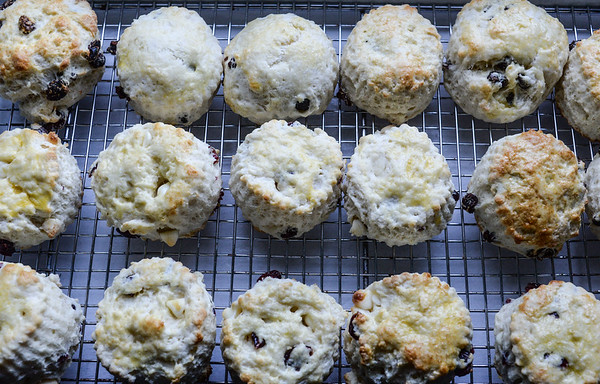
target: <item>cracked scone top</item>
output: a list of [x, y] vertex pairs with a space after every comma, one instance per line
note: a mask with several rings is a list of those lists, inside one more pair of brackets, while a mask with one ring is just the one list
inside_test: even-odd
[[400, 124], [422, 112], [429, 104], [440, 82], [442, 71], [442, 46], [436, 28], [426, 19], [419, 14], [416, 9], [407, 5], [397, 6], [388, 5], [372, 10], [359, 21], [348, 37], [343, 53], [340, 66], [341, 86], [348, 98], [359, 107], [377, 116], [388, 120], [395, 124]]
[[597, 384], [600, 379], [600, 302], [589, 292], [568, 282], [552, 281], [531, 291], [503, 306], [496, 315], [494, 328], [495, 340], [495, 367], [506, 384]]
[[289, 124], [282, 120], [271, 120], [246, 136], [245, 140], [238, 148], [231, 165], [230, 189], [245, 218], [250, 220], [255, 227], [275, 237], [285, 239], [300, 236], [325, 220], [335, 208], [340, 197], [342, 173], [344, 166], [340, 146], [335, 139], [320, 129], [311, 130], [299, 123]]
[[446, 53], [446, 63], [444, 69], [444, 86], [455, 102], [466, 112], [483, 121], [495, 123], [506, 123], [514, 121], [533, 112], [545, 99], [561, 76], [568, 56], [568, 39], [566, 31], [560, 22], [546, 13], [545, 10], [532, 4], [525, 0], [473, 0], [460, 11], [454, 24]]
[[350, 319], [343, 334], [344, 348], [347, 359], [353, 370], [345, 375], [347, 384], [390, 383], [423, 384], [433, 382], [448, 382], [456, 375], [465, 375], [471, 371], [473, 358], [472, 340], [472, 327], [470, 314], [454, 288], [427, 273], [405, 273], [394, 275], [373, 283], [363, 290], [359, 290], [354, 293]]
[[61, 290], [58, 276], [53, 274], [46, 276], [20, 263], [0, 262], [0, 382], [25, 384], [58, 383], [71, 361], [71, 357], [77, 348], [81, 338], [81, 325], [84, 318], [78, 301], [65, 295]]
[[100, 153], [90, 172], [92, 180], [91, 185], [96, 197], [96, 206], [109, 225], [115, 227], [119, 230], [151, 240], [160, 240], [172, 247], [179, 238], [193, 236], [204, 227], [207, 220], [217, 206], [221, 193], [221, 180], [218, 151], [201, 141], [185, 130], [161, 123], [148, 123], [143, 125], [139, 124], [116, 135], [108, 148]]
[[151, 258], [132, 263], [130, 267], [122, 270], [105, 293], [96, 313], [97, 323], [93, 336], [98, 360], [114, 375], [129, 382], [194, 384], [206, 379], [212, 370], [209, 364], [215, 344], [216, 330], [216, 319], [212, 299], [203, 282], [203, 275], [199, 272], [192, 272], [181, 263], [169, 258]]
[[261, 277], [254, 287], [242, 295], [228, 308], [223, 311], [223, 326], [221, 336], [221, 349], [225, 363], [234, 377], [244, 383], [278, 384], [307, 383], [322, 383], [331, 372], [339, 354], [339, 333], [347, 314], [334, 299], [320, 290], [316, 285], [308, 286], [291, 279], [279, 279], [271, 277]]
[[300, 117], [323, 113], [332, 98], [338, 79], [338, 65], [337, 56], [332, 43], [323, 30], [313, 22], [292, 14], [272, 14], [262, 18], [253, 20], [233, 38], [224, 51], [224, 73], [223, 90], [225, 100], [234, 112], [259, 125], [273, 119], [295, 120]]
[[54, 238], [64, 231], [76, 216], [81, 204], [82, 192], [82, 183], [77, 162], [67, 148], [53, 132], [45, 134], [29, 129], [14, 129], [0, 134], [0, 242], [7, 242], [20, 248], [27, 248]]
[[220, 46], [211, 29], [196, 12], [179, 7], [167, 7], [155, 10], [146, 15], [141, 16], [125, 29], [119, 41], [117, 51], [117, 66], [120, 83], [134, 110], [148, 120], [174, 124], [191, 124], [207, 112], [214, 96], [221, 83], [222, 65], [222, 55]]
[[98, 34], [96, 15], [86, 0], [7, 0], [0, 7], [0, 95], [19, 104], [21, 114], [29, 120], [38, 123], [64, 123], [68, 113], [67, 109], [85, 96], [100, 79], [104, 71], [104, 58]]
[[462, 206], [469, 212], [473, 212], [484, 239], [497, 245], [527, 256], [539, 258], [555, 256], [562, 247], [564, 242], [578, 234], [586, 198], [586, 190], [584, 184], [584, 164], [578, 161], [574, 153], [562, 142], [550, 134], [545, 134], [540, 131], [531, 130], [526, 132], [505, 137], [492, 143], [475, 168], [468, 187], [468, 193], [463, 197]]
[[600, 141], [600, 30], [597, 30], [588, 38], [576, 43], [570, 53], [563, 75], [556, 88], [556, 104], [571, 126], [584, 136], [593, 141]]
[[396, 245], [413, 244], [428, 240], [437, 235], [444, 229], [451, 218], [456, 203], [450, 169], [444, 158], [424, 132], [419, 132], [417, 128], [404, 124], [399, 127], [389, 126], [361, 138], [350, 161], [343, 187], [345, 193], [344, 204], [351, 227], [350, 232], [356, 236], [363, 236], [383, 242], [390, 246]]

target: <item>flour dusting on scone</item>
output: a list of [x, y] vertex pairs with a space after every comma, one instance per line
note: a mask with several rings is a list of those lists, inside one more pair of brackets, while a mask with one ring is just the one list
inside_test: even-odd
[[427, 273], [405, 273], [388, 277], [354, 293], [350, 319], [343, 334], [344, 348], [347, 359], [353, 370], [344, 376], [348, 384], [397, 383], [424, 384], [434, 382], [449, 382], [455, 375], [462, 376], [471, 372], [474, 352], [471, 342], [472, 336], [472, 327], [470, 314], [454, 288]]
[[525, 0], [473, 0], [460, 11], [454, 24], [446, 53], [446, 62], [444, 68], [444, 86], [455, 102], [466, 112], [483, 121], [495, 123], [506, 123], [511, 122], [531, 113], [544, 101], [560, 78], [568, 56], [568, 38], [564, 27], [556, 18], [552, 17], [543, 9], [532, 4]]
[[210, 361], [215, 344], [216, 330], [216, 320], [212, 298], [205, 288], [201, 272], [192, 272], [182, 264], [170, 258], [151, 258], [132, 263], [130, 267], [122, 270], [105, 293], [96, 313], [97, 323], [93, 336], [98, 359], [113, 375], [130, 383], [141, 382], [150, 384], [169, 383], [195, 384], [207, 379], [211, 372]]

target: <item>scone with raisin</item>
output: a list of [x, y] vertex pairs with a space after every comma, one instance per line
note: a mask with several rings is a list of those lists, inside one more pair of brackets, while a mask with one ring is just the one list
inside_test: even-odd
[[210, 361], [215, 344], [216, 330], [216, 318], [212, 299], [203, 282], [203, 275], [199, 272], [192, 272], [186, 267], [170, 258], [151, 258], [132, 263], [129, 268], [121, 270], [105, 293], [96, 313], [97, 323], [93, 336], [97, 355], [101, 363], [115, 376], [130, 383], [144, 382], [149, 384], [170, 383], [195, 384], [207, 379], [211, 372]]
[[562, 74], [568, 55], [568, 38], [564, 27], [556, 18], [552, 17], [543, 9], [532, 4], [525, 0], [471, 0], [458, 14], [448, 45], [444, 70], [444, 86], [455, 102], [466, 112], [483, 121], [494, 123], [506, 123], [511, 122], [531, 113], [545, 100]]
[[103, 75], [105, 61], [99, 39], [96, 15], [86, 0], [6, 0], [0, 7], [0, 95], [18, 104], [22, 115], [34, 123], [46, 124], [46, 128], [58, 128], [65, 124], [68, 113], [67, 109], [88, 94]]
[[585, 180], [585, 184], [587, 188], [587, 197], [586, 212], [588, 217], [590, 230], [600, 239], [600, 154], [596, 154], [586, 170]]
[[339, 143], [320, 129], [311, 130], [297, 122], [289, 124], [282, 120], [271, 120], [247, 135], [233, 157], [229, 184], [231, 192], [246, 219], [250, 220], [255, 227], [277, 238], [284, 239], [300, 236], [325, 220], [335, 208], [341, 195], [341, 182], [344, 163]]
[[61, 291], [59, 277], [53, 274], [47, 276], [39, 273], [29, 267], [19, 263], [0, 262], [0, 382], [24, 384], [58, 383], [60, 378], [71, 362], [71, 357], [79, 345], [81, 337], [81, 327], [84, 317], [78, 301], [67, 296]]
[[81, 205], [83, 190], [79, 167], [76, 160], [54, 132], [42, 133], [29, 129], [14, 129], [0, 134], [0, 254], [11, 255], [16, 247], [23, 249], [28, 248], [54, 238], [66, 230], [67, 226], [73, 221]]
[[167, 7], [157, 9], [136, 19], [123, 33], [118, 43], [117, 54], [117, 66], [120, 84], [135, 111], [148, 120], [174, 124], [188, 125], [199, 119], [209, 108], [213, 98], [221, 83], [222, 67], [222, 52], [219, 44], [211, 29], [197, 12], [180, 7]]
[[407, 5], [398, 6], [387, 5], [372, 10], [359, 21], [348, 37], [343, 53], [340, 66], [341, 88], [351, 102], [370, 113], [396, 124], [401, 124], [420, 113], [428, 106], [440, 82], [442, 73], [442, 46], [436, 28], [426, 19], [419, 14], [416, 9]]
[[475, 214], [475, 218], [485, 240], [529, 257], [542, 258], [555, 256], [567, 240], [578, 235], [582, 214], [586, 200], [586, 189], [584, 185], [584, 165], [564, 143], [550, 134], [545, 134], [540, 131], [531, 130], [526, 132], [505, 137], [492, 143], [475, 168], [468, 187], [468, 192], [463, 198], [462, 203], [464, 210]]
[[446, 161], [424, 132], [419, 132], [417, 128], [404, 124], [399, 127], [389, 126], [372, 134], [362, 137], [349, 163], [344, 186], [344, 205], [351, 225], [350, 232], [356, 236], [363, 236], [383, 242], [390, 246], [409, 244], [413, 245], [430, 239], [444, 230], [453, 213], [458, 196], [454, 189], [450, 170]]
[[280, 384], [309, 383], [321, 383], [328, 377], [339, 354], [339, 333], [347, 314], [333, 298], [322, 292], [316, 285], [308, 286], [294, 280], [273, 278], [273, 271], [262, 276], [253, 288], [242, 295], [228, 308], [223, 311], [223, 324], [221, 336], [221, 350], [227, 367], [235, 380], [245, 383]]
[[427, 273], [405, 273], [394, 275], [373, 283], [365, 289], [356, 291], [353, 296], [352, 314], [343, 335], [345, 355], [353, 370], [345, 375], [346, 384], [389, 383], [403, 383], [418, 384], [450, 382], [455, 375], [462, 376], [471, 372], [474, 352], [471, 342], [472, 336], [472, 327], [470, 314], [454, 288]]
[[494, 328], [495, 340], [495, 368], [506, 384], [532, 384], [536, 383], [557, 384], [596, 383], [600, 381], [600, 361], [597, 357], [600, 353], [600, 302], [592, 294], [569, 282], [551, 281], [550, 283], [530, 290], [522, 296], [504, 305], [496, 315]]
[[323, 30], [313, 22], [292, 14], [273, 14], [253, 20], [233, 38], [225, 50], [223, 91], [226, 102], [234, 112], [259, 125], [273, 119], [292, 121], [300, 117], [323, 113], [332, 98], [338, 79], [338, 65], [337, 56], [332, 43]]
[[564, 70], [564, 74], [556, 88], [556, 103], [562, 114], [573, 128], [592, 141], [600, 141], [600, 29], [587, 39], [577, 42], [570, 51], [568, 60]]
[[190, 132], [162, 123], [148, 123], [143, 125], [139, 124], [116, 135], [107, 149], [101, 152], [91, 168], [91, 186], [95, 194], [97, 208], [109, 226], [116, 227], [119, 231], [151, 240], [160, 240], [173, 247], [179, 238], [193, 236], [204, 227], [209, 217], [217, 207], [221, 194], [221, 178], [218, 151], [195, 137]]

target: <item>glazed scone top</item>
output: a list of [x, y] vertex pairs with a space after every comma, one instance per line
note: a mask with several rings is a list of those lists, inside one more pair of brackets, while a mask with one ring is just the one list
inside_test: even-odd
[[460, 351], [471, 347], [472, 328], [470, 315], [463, 302], [458, 296], [454, 288], [427, 273], [405, 273], [394, 275], [372, 284], [366, 289], [356, 291], [353, 296], [353, 324], [349, 325], [359, 338], [361, 362], [368, 365], [382, 353], [400, 352], [403, 363], [411, 365], [417, 370], [427, 374], [427, 380], [433, 380], [456, 370]]
[[589, 38], [577, 42], [575, 48], [571, 51], [570, 55], [577, 55], [581, 62], [581, 68], [583, 76], [588, 81], [589, 91], [596, 99], [600, 99], [600, 30], [596, 30]]
[[[95, 40], [98, 32], [97, 27], [97, 17], [86, 0], [20, 0], [16, 1], [8, 0], [4, 5], [5, 9], [0, 9], [0, 22], [4, 22], [0, 30], [0, 75], [6, 83], [10, 78], [19, 79], [27, 73], [36, 71], [40, 67], [56, 68], [57, 71], [64, 70], [69, 66], [71, 58], [79, 56], [83, 57], [89, 53], [88, 45], [90, 41]], [[35, 28], [27, 34], [19, 32], [19, 23], [5, 23], [7, 17], [18, 21], [21, 16], [26, 16], [33, 23]]]
[[[241, 174], [241, 181], [256, 193], [263, 195], [271, 204], [290, 209], [294, 208], [296, 212], [303, 213], [311, 212], [315, 206], [328, 199], [331, 191], [341, 178], [343, 165], [340, 147], [336, 140], [320, 129], [311, 130], [297, 122], [290, 125], [282, 120], [273, 120], [266, 123], [246, 136], [245, 140], [232, 160], [232, 166], [238, 167]], [[243, 156], [243, 162], [238, 160]]]
[[600, 353], [600, 302], [590, 293], [568, 282], [552, 281], [550, 283], [531, 290], [524, 297], [511, 317], [511, 340], [516, 359], [516, 364], [522, 368], [522, 373], [533, 383], [584, 383], [588, 384], [597, 383], [600, 379], [600, 359], [597, 358]]

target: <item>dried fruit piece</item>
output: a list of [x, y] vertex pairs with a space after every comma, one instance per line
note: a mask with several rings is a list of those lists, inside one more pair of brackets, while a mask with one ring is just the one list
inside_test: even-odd
[[109, 46], [106, 51], [108, 53], [113, 54], [111, 55], [116, 55], [116, 53], [118, 41], [111, 41]]
[[296, 236], [298, 232], [297, 228], [289, 227], [288, 227], [285, 232], [281, 234], [281, 238], [285, 239], [289, 239], [292, 238]]
[[301, 102], [296, 102], [295, 108], [300, 112], [307, 112], [310, 107], [310, 100], [307, 98], [306, 98]]
[[257, 282], [261, 281], [268, 277], [274, 278], [277, 279], [282, 279], [282, 273], [277, 270], [272, 270], [262, 274], [257, 280]]
[[30, 33], [34, 30], [35, 30], [35, 24], [31, 19], [24, 15], [21, 15], [19, 19], [19, 29], [22, 33], [26, 35]]
[[13, 4], [17, 0], [7, 0], [1, 5], [0, 6], [0, 11], [5, 9]]
[[11, 242], [7, 240], [0, 239], [0, 255], [8, 256], [12, 256], [13, 253], [15, 253], [15, 248], [14, 243]]
[[67, 85], [62, 79], [58, 79], [50, 82], [47, 89], [46, 94], [46, 98], [51, 101], [57, 101], [65, 97], [69, 90]]
[[474, 348], [472, 347], [469, 349], [462, 349], [459, 353], [459, 359], [463, 360], [464, 362], [468, 362], [468, 363], [464, 368], [455, 370], [455, 375], [458, 376], [464, 376], [472, 372], [472, 368], [473, 364], [471, 359], [470, 358], [471, 355], [474, 354]]
[[129, 96], [126, 94], [122, 86], [116, 86], [115, 89], [117, 96], [121, 99], [125, 99], [128, 101], [130, 100]]
[[87, 60], [92, 68], [97, 68], [101, 67], [105, 65], [105, 58], [101, 50], [101, 44], [99, 40], [93, 40], [88, 46], [89, 52], [87, 56]]
[[253, 332], [251, 334], [252, 341], [254, 345], [255, 349], [259, 349], [265, 346], [266, 345], [266, 341], [264, 339], [262, 340], [259, 339], [257, 335]]
[[349, 325], [348, 331], [352, 338], [356, 339], [354, 340], [359, 340], [359, 335], [356, 334], [356, 332], [354, 322], [355, 318], [358, 316], [359, 312], [353, 314], [350, 320]]
[[478, 197], [471, 193], [467, 193], [463, 198], [462, 203], [462, 208], [469, 213], [473, 213], [476, 205], [478, 204]]
[[502, 73], [494, 71], [493, 71], [489, 73], [487, 77], [488, 81], [489, 81], [494, 84], [500, 84], [501, 88], [505, 88], [508, 84], [509, 82], [505, 75]]

